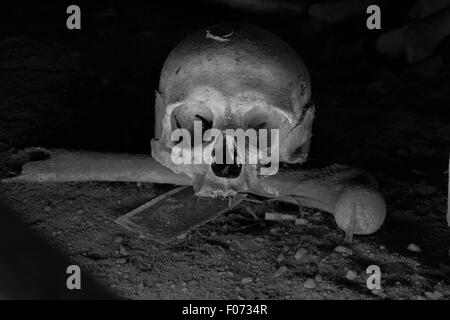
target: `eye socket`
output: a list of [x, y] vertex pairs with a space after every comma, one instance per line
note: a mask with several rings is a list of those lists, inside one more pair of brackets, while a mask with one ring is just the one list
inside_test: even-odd
[[263, 122], [257, 125], [251, 127], [254, 129], [257, 130], [262, 129], [267, 127], [267, 124], [265, 120], [264, 122]]
[[175, 113], [173, 116], [173, 119], [175, 123], [176, 128], [180, 129], [181, 128], [183, 127], [179, 120], [178, 119]]
[[246, 129], [253, 129], [257, 130], [268, 127], [268, 120], [265, 118], [268, 116], [264, 115], [255, 115], [252, 117], [246, 117], [247, 119], [245, 123], [246, 125]]
[[202, 138], [205, 131], [213, 127], [213, 123], [214, 115], [210, 109], [206, 106], [202, 104], [198, 105], [181, 105], [172, 111], [171, 118], [171, 124], [173, 130], [178, 129], [184, 129], [189, 131], [191, 139], [191, 146], [194, 147], [194, 122], [198, 121], [201, 122], [202, 133]]
[[202, 133], [203, 133], [207, 130], [212, 128], [213, 124], [211, 120], [209, 120], [202, 116], [197, 114], [198, 115], [195, 115], [196, 120], [198, 120], [202, 121]]
[[[270, 150], [272, 143], [272, 129], [276, 129], [281, 130], [284, 118], [277, 112], [273, 111], [275, 110], [260, 109], [255, 108], [246, 113], [245, 118], [246, 129], [252, 129], [257, 131], [258, 140], [256, 146], [258, 150]], [[265, 135], [259, 130], [266, 130]], [[266, 141], [260, 141], [261, 138]]]
[[203, 131], [212, 128], [213, 124], [214, 115], [209, 108], [204, 105], [194, 105], [196, 106], [188, 105], [182, 105], [173, 110], [171, 117], [171, 123], [173, 128], [185, 129], [193, 133], [194, 127], [194, 121], [201, 121]]

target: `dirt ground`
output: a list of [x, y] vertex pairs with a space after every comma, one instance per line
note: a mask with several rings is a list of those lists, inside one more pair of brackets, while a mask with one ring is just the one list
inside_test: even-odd
[[[304, 25], [294, 19], [256, 15], [230, 9], [211, 9], [204, 15], [196, 6], [169, 9], [151, 5], [129, 9], [111, 2], [101, 2], [90, 8], [83, 30], [76, 34], [65, 30], [65, 8], [39, 4], [25, 9], [7, 7], [0, 36], [0, 173], [2, 177], [12, 174], [11, 155], [23, 147], [36, 146], [123, 152], [149, 152], [153, 126], [152, 104], [161, 66], [170, 49], [186, 35], [200, 27], [221, 21], [245, 19], [277, 32], [302, 54], [312, 76], [313, 96], [318, 109], [309, 166], [341, 163], [364, 168], [376, 177], [387, 204], [387, 219], [380, 231], [370, 236], [355, 236], [351, 243], [344, 243], [345, 234], [336, 227], [333, 216], [306, 208], [303, 213], [307, 223], [303, 226], [263, 221], [264, 213], [270, 211], [297, 213], [297, 207], [265, 202], [258, 204], [246, 202], [235, 209], [168, 245], [161, 245], [127, 231], [114, 223], [115, 219], [173, 187], [168, 185], [125, 183], [32, 183], [0, 184], [0, 197], [21, 215], [26, 223], [121, 297], [135, 299], [450, 299], [450, 229], [446, 222], [448, 158], [450, 151], [450, 70], [448, 60], [450, 49], [448, 41], [438, 51], [445, 61], [439, 74], [425, 79], [411, 76], [404, 71], [409, 67], [400, 61], [387, 61], [370, 51], [371, 36], [348, 34], [346, 27], [323, 31], [315, 40], [304, 35]], [[379, 265], [382, 273], [382, 290], [369, 291], [366, 287], [368, 265]], [[407, 249], [412, 243], [421, 248], [419, 253]]]

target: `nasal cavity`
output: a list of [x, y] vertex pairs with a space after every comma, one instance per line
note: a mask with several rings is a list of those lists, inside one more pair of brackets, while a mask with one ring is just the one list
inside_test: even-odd
[[[234, 147], [234, 154], [232, 163], [227, 163], [226, 152], [227, 152], [225, 139], [223, 143], [222, 154], [222, 161], [216, 158], [216, 154], [214, 149], [212, 154], [214, 161], [211, 166], [212, 170], [217, 177], [232, 179], [239, 177], [242, 170], [242, 164], [237, 164], [237, 151]], [[221, 157], [218, 154], [217, 157]]]

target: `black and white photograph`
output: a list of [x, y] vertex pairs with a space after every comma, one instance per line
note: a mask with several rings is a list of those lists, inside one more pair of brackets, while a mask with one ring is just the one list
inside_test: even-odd
[[274, 318], [285, 304], [300, 310], [291, 300], [450, 300], [450, 0], [253, 0], [137, 1], [101, 0], [97, 1], [10, 1], [0, 4], [0, 300], [177, 300], [164, 307], [178, 318], [249, 316]]

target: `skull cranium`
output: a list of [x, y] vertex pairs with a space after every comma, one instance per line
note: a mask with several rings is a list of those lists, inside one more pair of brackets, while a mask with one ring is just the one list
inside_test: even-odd
[[[311, 88], [309, 74], [301, 58], [284, 42], [272, 33], [255, 26], [244, 24], [226, 24], [201, 30], [191, 35], [174, 48], [166, 60], [161, 73], [159, 90], [156, 94], [155, 115], [155, 137], [152, 141], [152, 156], [163, 165], [178, 173], [183, 173], [192, 179], [195, 192], [200, 196], [231, 196], [239, 192], [246, 192], [262, 178], [258, 170], [262, 164], [240, 164], [226, 165], [202, 163], [174, 164], [171, 158], [171, 152], [177, 142], [171, 140], [172, 132], [179, 127], [192, 132], [194, 128], [194, 121], [202, 121], [203, 129], [214, 128], [222, 132], [226, 129], [279, 129], [279, 138], [278, 149], [280, 162], [299, 163], [306, 161], [309, 150], [313, 120], [315, 109], [311, 102]], [[191, 146], [192, 150], [196, 148], [211, 149], [218, 141], [207, 142], [202, 141]], [[228, 143], [221, 141], [225, 147], [225, 152], [232, 152]], [[247, 152], [237, 149], [238, 153]], [[246, 153], [240, 157], [249, 157]]]

